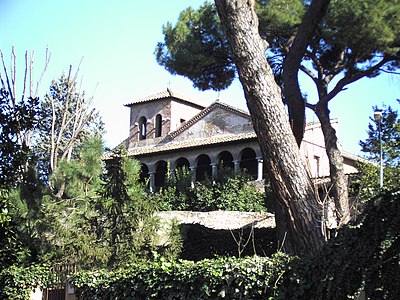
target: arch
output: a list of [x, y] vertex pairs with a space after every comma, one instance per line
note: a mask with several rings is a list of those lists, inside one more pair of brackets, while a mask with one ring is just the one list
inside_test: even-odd
[[156, 162], [155, 175], [155, 188], [158, 189], [164, 186], [167, 172], [168, 166], [167, 162], [163, 160]]
[[257, 178], [258, 163], [256, 157], [256, 153], [254, 149], [250, 148], [246, 148], [242, 150], [241, 154], [240, 165], [240, 169], [252, 178], [255, 179]]
[[190, 165], [189, 161], [187, 161], [189, 160], [183, 157], [181, 157], [177, 159], [175, 163], [175, 169], [179, 169], [185, 167], [188, 169], [189, 169]]
[[155, 118], [155, 137], [161, 137], [162, 133], [162, 116], [161, 114], [157, 114]]
[[233, 155], [228, 151], [222, 151], [218, 156], [218, 167], [221, 168], [229, 169], [234, 170]]
[[143, 163], [141, 165], [139, 181], [143, 183], [147, 183], [146, 182], [150, 176], [149, 171], [149, 169], [147, 165]]
[[206, 180], [211, 178], [212, 176], [212, 171], [211, 160], [209, 156], [204, 154], [202, 154], [197, 157], [196, 176], [196, 180], [199, 181], [206, 181]]
[[143, 140], [146, 139], [147, 131], [147, 121], [146, 117], [142, 116], [139, 120], [139, 140]]

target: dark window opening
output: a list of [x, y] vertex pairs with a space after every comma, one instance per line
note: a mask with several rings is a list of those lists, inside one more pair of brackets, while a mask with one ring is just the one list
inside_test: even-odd
[[156, 124], [155, 129], [155, 137], [161, 137], [162, 133], [162, 116], [159, 114], [156, 115], [155, 126]]
[[146, 138], [147, 132], [147, 120], [143, 115], [139, 120], [139, 140], [147, 139]]
[[242, 152], [241, 158], [240, 165], [241, 170], [248, 175], [253, 179], [256, 179], [257, 177], [258, 163], [256, 158], [256, 154], [254, 150], [250, 148], [245, 148]]
[[208, 155], [202, 154], [197, 158], [196, 177], [196, 181], [203, 182], [210, 179], [212, 175], [212, 172], [211, 161]]

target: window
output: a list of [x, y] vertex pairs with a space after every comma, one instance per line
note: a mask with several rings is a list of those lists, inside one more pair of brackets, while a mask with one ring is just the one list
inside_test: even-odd
[[139, 140], [147, 139], [146, 138], [147, 130], [147, 121], [146, 117], [142, 116], [139, 120]]
[[162, 116], [159, 114], [156, 115], [155, 124], [155, 137], [161, 137], [162, 133]]

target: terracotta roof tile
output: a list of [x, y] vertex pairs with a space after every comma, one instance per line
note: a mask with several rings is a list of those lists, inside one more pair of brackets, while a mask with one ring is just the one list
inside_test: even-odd
[[148, 154], [160, 152], [171, 151], [181, 149], [210, 145], [221, 143], [231, 142], [244, 140], [256, 138], [256, 134], [253, 132], [250, 133], [216, 136], [204, 139], [197, 139], [189, 140], [178, 142], [171, 142], [164, 145], [159, 146], [155, 145], [146, 147], [142, 147], [132, 148], [128, 150], [128, 155], [131, 156], [143, 155]]
[[175, 92], [169, 88], [166, 89], [135, 100], [130, 103], [124, 105], [130, 107], [131, 106], [135, 104], [148, 102], [167, 98], [174, 98], [183, 102], [193, 104], [201, 108], [205, 108], [203, 107], [205, 106], [195, 101], [184, 95]]

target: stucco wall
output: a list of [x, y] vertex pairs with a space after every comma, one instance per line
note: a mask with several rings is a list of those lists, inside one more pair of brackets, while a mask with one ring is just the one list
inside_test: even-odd
[[177, 128], [181, 126], [181, 119], [187, 121], [193, 117], [201, 111], [199, 108], [192, 106], [188, 103], [183, 103], [175, 101], [171, 101], [171, 131], [173, 131], [177, 129]]
[[250, 132], [253, 132], [254, 130], [250, 119], [240, 116], [221, 108], [215, 108], [194, 124], [188, 128], [183, 132], [174, 138], [174, 141], [184, 141], [188, 139], [192, 139], [207, 138], [218, 135], [231, 134], [238, 134]]

